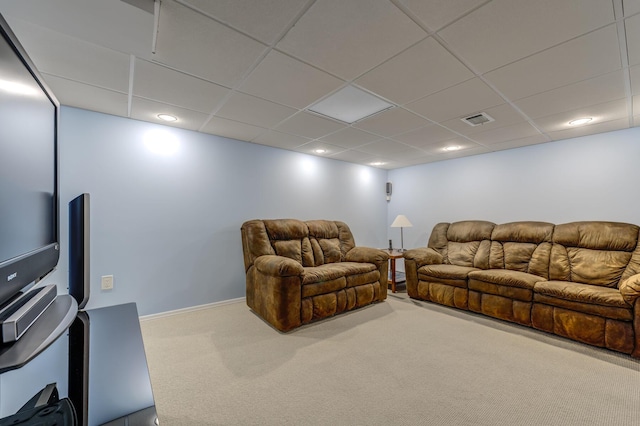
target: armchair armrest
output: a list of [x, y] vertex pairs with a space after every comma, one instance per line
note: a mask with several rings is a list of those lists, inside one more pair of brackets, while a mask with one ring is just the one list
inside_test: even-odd
[[418, 268], [425, 265], [430, 264], [442, 264], [443, 260], [443, 256], [432, 248], [422, 247], [408, 250], [404, 253], [403, 257], [407, 260], [414, 261]]
[[367, 263], [373, 263], [377, 265], [386, 264], [389, 258], [388, 253], [382, 250], [368, 247], [355, 247], [348, 251], [345, 257], [346, 261], [354, 262]]
[[624, 300], [629, 304], [633, 306], [635, 302], [640, 296], [640, 274], [636, 274], [628, 278], [620, 284], [619, 290]]
[[304, 270], [303, 266], [294, 260], [286, 257], [274, 255], [264, 255], [255, 259], [254, 265], [259, 272], [265, 275], [277, 277], [290, 276], [297, 276], [302, 274]]

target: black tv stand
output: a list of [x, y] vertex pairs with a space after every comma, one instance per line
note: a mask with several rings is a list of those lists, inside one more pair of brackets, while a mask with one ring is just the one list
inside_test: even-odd
[[33, 324], [18, 341], [0, 346], [0, 374], [15, 369], [20, 368], [43, 351], [69, 328], [76, 316], [77, 312], [77, 302], [69, 295], [59, 295]]

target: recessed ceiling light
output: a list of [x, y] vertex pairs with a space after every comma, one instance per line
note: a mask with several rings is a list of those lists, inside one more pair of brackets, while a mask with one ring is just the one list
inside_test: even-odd
[[314, 152], [318, 154], [323, 154], [327, 152], [327, 150], [323, 149], [315, 149]]
[[447, 146], [443, 149], [446, 151], [456, 151], [461, 149], [462, 147], [458, 145], [453, 145], [451, 146]]
[[167, 114], [158, 114], [157, 117], [161, 120], [169, 122], [173, 122], [179, 120], [175, 116]]
[[594, 119], [590, 117], [584, 117], [586, 118], [582, 118], [570, 121], [569, 124], [569, 125], [573, 126], [577, 126], [585, 124], [590, 122]]
[[380, 166], [385, 164], [387, 163], [381, 162], [373, 162], [369, 164], [372, 166]]
[[350, 124], [364, 118], [395, 106], [367, 92], [352, 86], [347, 86], [342, 89], [308, 108], [309, 111], [333, 118], [346, 123]]

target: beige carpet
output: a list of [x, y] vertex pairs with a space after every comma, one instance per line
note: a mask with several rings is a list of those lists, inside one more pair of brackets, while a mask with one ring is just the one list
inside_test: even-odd
[[569, 425], [640, 425], [640, 362], [627, 356], [558, 338], [544, 333], [477, 315], [407, 298], [406, 293], [389, 295], [387, 301], [303, 327], [287, 334], [277, 332], [250, 311], [243, 302], [141, 321], [160, 425]]

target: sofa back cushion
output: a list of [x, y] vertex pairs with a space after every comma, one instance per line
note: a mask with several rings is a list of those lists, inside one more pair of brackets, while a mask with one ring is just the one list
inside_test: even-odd
[[242, 234], [245, 266], [247, 270], [257, 257], [264, 255], [277, 255], [290, 258], [298, 262], [305, 267], [319, 266], [324, 264], [344, 261], [347, 252], [355, 247], [355, 241], [349, 227], [344, 223], [339, 221], [315, 220], [305, 222], [294, 219], [274, 219], [272, 220], [251, 220], [244, 223], [241, 228]]
[[355, 246], [355, 242], [352, 234], [348, 226], [344, 223], [339, 221], [317, 220], [312, 220], [305, 223], [308, 228], [310, 242], [312, 250], [314, 262], [313, 266], [319, 266], [324, 264], [344, 261], [347, 252]]
[[491, 238], [491, 245], [489, 257], [489, 264], [491, 269], [505, 269], [529, 273], [548, 278], [548, 268], [554, 224], [543, 222], [524, 221], [496, 225], [493, 230]]
[[488, 269], [489, 265], [489, 259], [490, 239], [495, 224], [487, 221], [462, 221], [453, 223], [440, 223], [435, 226], [430, 237], [428, 246], [442, 254], [445, 263], [461, 266], [474, 267], [482, 269]]
[[639, 230], [638, 226], [629, 224], [613, 222], [575, 222], [555, 226], [549, 269], [549, 279], [569, 281], [616, 288], [628, 267], [633, 254], [637, 251]]
[[308, 228], [304, 222], [294, 219], [277, 219], [275, 220], [264, 220], [265, 227], [272, 249], [273, 247], [274, 254], [295, 260], [304, 266], [314, 266], [312, 247], [309, 238], [309, 233]]

